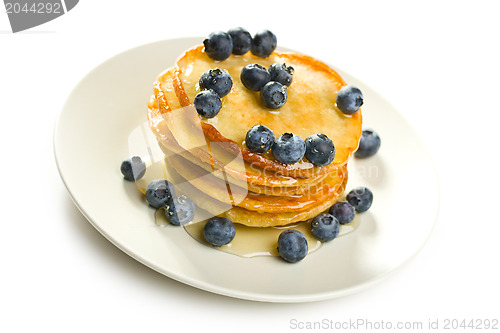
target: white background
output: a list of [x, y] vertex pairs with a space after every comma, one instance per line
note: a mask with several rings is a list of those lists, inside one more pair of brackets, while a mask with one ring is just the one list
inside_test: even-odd
[[[0, 243], [0, 332], [167, 332], [197, 329], [208, 332], [232, 329], [245, 332], [267, 331], [284, 332], [291, 330], [290, 321], [353, 320], [360, 318], [375, 321], [423, 321], [426, 328], [429, 319], [500, 319], [500, 276], [498, 266], [500, 223], [499, 215], [498, 134], [500, 83], [499, 6], [497, 1], [414, 1], [304, 1], [297, 3], [258, 1], [241, 4], [236, 1], [108, 1], [84, 0], [63, 17], [21, 33], [11, 34], [6, 13], [0, 13], [0, 129], [2, 192]], [[414, 126], [431, 153], [440, 179], [441, 205], [437, 224], [425, 247], [410, 263], [378, 284], [360, 293], [333, 300], [302, 304], [274, 304], [245, 301], [212, 294], [186, 286], [151, 270], [127, 256], [98, 233], [77, 210], [58, 175], [52, 148], [54, 124], [66, 98], [76, 84], [88, 71], [115, 54], [142, 44], [168, 38], [205, 35], [215, 30], [225, 30], [242, 25], [252, 33], [266, 27], [278, 35], [278, 43], [311, 54], [351, 73], [376, 89], [397, 107]], [[427, 209], [424, 197], [415, 204], [416, 209]]]

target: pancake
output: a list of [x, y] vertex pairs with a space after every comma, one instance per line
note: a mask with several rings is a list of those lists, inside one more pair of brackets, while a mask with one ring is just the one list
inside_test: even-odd
[[310, 188], [308, 192], [302, 195], [292, 196], [272, 196], [250, 192], [246, 188], [235, 186], [228, 187], [228, 183], [199, 167], [191, 163], [178, 155], [170, 155], [166, 160], [166, 164], [172, 167], [181, 176], [201, 191], [218, 200], [239, 207], [258, 212], [276, 213], [301, 211], [309, 209], [333, 196], [336, 196], [339, 189], [347, 172], [345, 168], [341, 167], [329, 174], [327, 178], [319, 184]]
[[229, 219], [233, 222], [252, 227], [260, 227], [283, 226], [302, 221], [306, 221], [329, 209], [341, 196], [345, 188], [347, 181], [347, 173], [339, 189], [338, 194], [323, 202], [319, 203], [315, 206], [303, 211], [279, 213], [260, 213], [239, 207], [234, 207], [228, 204], [218, 201], [195, 187], [188, 181], [180, 176], [172, 167], [167, 165], [167, 169], [170, 179], [175, 185], [180, 192], [185, 194], [193, 200], [197, 206], [215, 216], [225, 217]]
[[[200, 90], [198, 81], [202, 73], [212, 68], [222, 68], [227, 70], [233, 79], [233, 86], [230, 93], [222, 99], [222, 109], [216, 117], [209, 119], [198, 116], [201, 128], [209, 141], [228, 143], [224, 148], [242, 155], [243, 159], [251, 164], [289, 176], [298, 177], [310, 177], [319, 173], [328, 173], [334, 168], [345, 164], [357, 147], [361, 133], [361, 112], [359, 111], [353, 115], [345, 115], [335, 107], [335, 99], [337, 91], [346, 84], [339, 75], [326, 65], [310, 57], [301, 54], [273, 52], [270, 57], [263, 59], [248, 53], [242, 56], [232, 56], [222, 62], [214, 61], [207, 56], [201, 45], [185, 52], [178, 60], [173, 73], [173, 88], [181, 107], [192, 107], [192, 101]], [[272, 129], [276, 137], [286, 132], [291, 132], [298, 135], [304, 139], [310, 135], [324, 132], [334, 143], [337, 151], [334, 161], [327, 167], [316, 167], [304, 159], [300, 162], [288, 165], [276, 161], [271, 154], [256, 154], [247, 149], [244, 143], [246, 133], [254, 124], [262, 124]], [[241, 70], [246, 64], [257, 63], [266, 67], [275, 62], [283, 62], [295, 68], [292, 85], [288, 88], [288, 99], [284, 106], [277, 111], [269, 111], [261, 105], [258, 93], [250, 91], [243, 86], [239, 78]], [[160, 82], [159, 87], [164, 89]]]

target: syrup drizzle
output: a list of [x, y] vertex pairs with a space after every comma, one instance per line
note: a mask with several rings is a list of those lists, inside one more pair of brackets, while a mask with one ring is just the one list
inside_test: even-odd
[[[183, 228], [193, 239], [205, 245], [214, 249], [247, 258], [262, 256], [279, 256], [277, 249], [277, 241], [280, 233], [287, 229], [294, 229], [303, 233], [306, 237], [308, 244], [308, 254], [318, 250], [323, 244], [313, 236], [310, 230], [311, 221], [296, 223], [291, 225], [280, 227], [249, 227], [235, 222], [236, 234], [232, 242], [226, 245], [218, 247], [214, 247], [204, 240], [203, 229], [207, 219], [198, 222], [186, 224]], [[359, 225], [359, 218], [357, 215], [351, 223], [345, 225], [341, 225], [339, 234], [337, 238], [347, 235], [355, 231]], [[163, 209], [158, 209], [155, 214], [155, 224], [161, 227], [175, 227], [168, 222], [165, 216]], [[196, 214], [200, 214], [198, 206]], [[195, 221], [200, 219], [195, 217]]]

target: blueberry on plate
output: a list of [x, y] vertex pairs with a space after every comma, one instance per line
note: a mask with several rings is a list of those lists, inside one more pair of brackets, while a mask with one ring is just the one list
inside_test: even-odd
[[271, 31], [267, 30], [263, 30], [256, 33], [253, 38], [251, 50], [251, 53], [259, 57], [263, 58], [267, 58], [275, 49], [277, 45], [277, 39], [275, 35]]
[[214, 246], [220, 246], [225, 245], [229, 243], [234, 239], [236, 231], [233, 222], [226, 218], [214, 217], [207, 221], [204, 227], [203, 232], [204, 237], [207, 242]]
[[270, 109], [278, 109], [282, 107], [286, 103], [287, 99], [287, 87], [278, 82], [270, 81], [262, 87], [260, 93], [260, 97], [262, 104], [266, 107]]
[[285, 133], [278, 137], [275, 141], [272, 147], [272, 153], [275, 159], [282, 163], [287, 164], [292, 164], [297, 162], [301, 160], [304, 156], [306, 149], [306, 145], [303, 139], [297, 135], [290, 133]]
[[381, 140], [378, 134], [374, 131], [370, 129], [366, 129], [368, 130], [363, 130], [360, 139], [358, 150], [354, 154], [356, 158], [364, 158], [372, 156], [377, 153], [379, 149], [381, 144]]
[[284, 231], [279, 235], [278, 240], [278, 245], [277, 249], [280, 255], [284, 260], [288, 262], [293, 263], [297, 262], [305, 258], [308, 252], [308, 245], [307, 240], [303, 233], [299, 231], [290, 229]]
[[355, 209], [349, 202], [345, 201], [338, 201], [329, 209], [329, 213], [335, 217], [339, 222], [341, 224], [347, 224], [353, 221], [353, 220], [355, 216]]
[[175, 190], [172, 184], [166, 180], [160, 179], [158, 180], [154, 180], [148, 184], [145, 192], [146, 200], [152, 207], [156, 208], [160, 208], [164, 206], [167, 202], [169, 200], [175, 195]]
[[240, 78], [244, 86], [248, 89], [254, 91], [260, 91], [262, 87], [268, 83], [271, 79], [270, 74], [266, 68], [258, 64], [249, 64], [242, 68]]
[[212, 118], [216, 116], [219, 112], [222, 106], [221, 100], [218, 94], [214, 90], [210, 89], [208, 90], [203, 90], [196, 95], [193, 102], [194, 106], [198, 113], [203, 117], [208, 118]]
[[141, 179], [144, 175], [146, 171], [146, 165], [139, 156], [131, 156], [122, 161], [121, 168], [120, 167], [121, 172], [126, 180], [133, 181]]
[[255, 125], [247, 132], [246, 136], [245, 143], [248, 149], [254, 152], [259, 153], [264, 153], [270, 150], [274, 143], [275, 138], [274, 134], [271, 129], [263, 125]]
[[287, 67], [285, 63], [275, 63], [271, 65], [270, 66], [268, 70], [271, 77], [271, 81], [274, 81], [279, 82], [284, 85], [289, 86], [291, 85], [293, 77], [294, 69], [292, 66], [288, 66]]
[[346, 197], [346, 200], [354, 207], [357, 212], [362, 212], [366, 211], [371, 207], [373, 200], [373, 193], [368, 188], [364, 187], [357, 187], [349, 192]]
[[336, 104], [339, 110], [345, 114], [352, 114], [356, 113], [363, 104], [363, 97], [362, 93], [360, 89], [354, 86], [350, 85], [345, 85], [347, 86], [342, 87], [337, 94], [336, 99]]
[[320, 167], [325, 166], [331, 163], [334, 159], [336, 152], [333, 142], [324, 134], [320, 133], [318, 134], [314, 134], [305, 139], [306, 149], [305, 156], [309, 161], [315, 165]]
[[165, 215], [168, 221], [173, 225], [177, 226], [186, 224], [192, 221], [194, 217], [195, 211], [195, 206], [192, 200], [185, 196], [186, 195], [182, 195], [177, 197], [173, 197], [169, 200], [168, 200], [164, 206], [165, 211]]
[[232, 79], [230, 75], [227, 71], [223, 69], [215, 68], [216, 69], [211, 69], [203, 73], [200, 78], [199, 83], [201, 89], [211, 89], [215, 91], [221, 98], [228, 94], [232, 87], [233, 83]]
[[317, 216], [312, 220], [311, 225], [311, 232], [316, 238], [322, 242], [329, 242], [337, 237], [340, 231], [340, 225], [338, 220], [331, 214], [325, 213], [327, 214], [321, 214]]
[[250, 51], [252, 44], [252, 37], [248, 31], [241, 27], [231, 29], [227, 32], [231, 38], [233, 44], [232, 53], [236, 55], [243, 55], [249, 51]]
[[233, 48], [233, 43], [230, 35], [222, 31], [218, 31], [210, 34], [203, 42], [205, 47], [205, 51], [209, 57], [215, 60], [220, 61], [227, 59], [231, 55]]

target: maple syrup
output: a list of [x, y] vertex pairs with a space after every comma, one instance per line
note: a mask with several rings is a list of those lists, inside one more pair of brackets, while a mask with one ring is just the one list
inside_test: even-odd
[[[196, 206], [195, 216], [192, 222], [181, 227], [195, 240], [211, 248], [243, 257], [249, 258], [259, 256], [279, 256], [277, 249], [277, 241], [280, 233], [287, 229], [294, 229], [303, 233], [307, 239], [308, 245], [308, 254], [317, 250], [322, 246], [322, 242], [315, 238], [310, 231], [311, 220], [285, 226], [273, 227], [249, 227], [241, 224], [235, 223], [236, 233], [235, 237], [229, 244], [219, 247], [215, 247], [206, 242], [203, 235], [203, 229], [206, 222], [212, 215]], [[146, 160], [147, 168], [145, 176], [136, 182], [137, 187], [143, 194], [147, 186], [152, 180], [159, 179], [169, 179], [167, 170], [164, 159], [153, 163]], [[351, 233], [357, 229], [359, 225], [359, 218], [357, 215], [351, 223], [345, 225], [341, 225], [339, 234], [337, 238], [344, 236]], [[173, 226], [166, 220], [164, 208], [161, 208], [155, 211], [155, 224], [160, 227], [172, 227], [177, 228], [180, 226]], [[177, 196], [183, 193], [176, 193]]]

